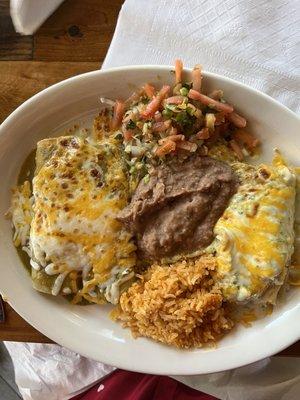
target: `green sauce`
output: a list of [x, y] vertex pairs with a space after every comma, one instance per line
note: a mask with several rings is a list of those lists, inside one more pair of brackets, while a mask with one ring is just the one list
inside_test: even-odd
[[[35, 161], [36, 149], [35, 149], [30, 152], [30, 153], [25, 160], [22, 166], [21, 167], [20, 172], [18, 178], [18, 185], [22, 184], [27, 180], [31, 182], [34, 176], [35, 165]], [[22, 250], [21, 246], [17, 247], [17, 252], [22, 262], [22, 263], [29, 274], [31, 275], [31, 271], [30, 258], [26, 252]]]

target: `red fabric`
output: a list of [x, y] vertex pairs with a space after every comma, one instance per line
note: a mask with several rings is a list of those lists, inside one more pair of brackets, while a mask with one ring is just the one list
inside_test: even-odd
[[88, 391], [73, 398], [72, 400], [196, 400], [218, 400], [212, 396], [193, 389], [169, 377], [151, 375], [136, 373], [120, 370], [116, 370]]

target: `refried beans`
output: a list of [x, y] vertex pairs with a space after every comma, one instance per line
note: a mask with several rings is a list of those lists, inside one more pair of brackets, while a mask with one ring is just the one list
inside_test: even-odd
[[195, 156], [181, 163], [160, 165], [150, 172], [150, 180], [146, 183], [142, 178], [128, 206], [119, 214], [118, 218], [130, 231], [136, 235], [138, 248], [141, 255], [147, 259], [155, 260], [180, 254], [192, 252], [206, 247], [213, 241], [213, 227], [226, 208], [231, 197], [237, 190], [238, 181], [230, 166], [222, 162], [209, 157], [199, 157]]

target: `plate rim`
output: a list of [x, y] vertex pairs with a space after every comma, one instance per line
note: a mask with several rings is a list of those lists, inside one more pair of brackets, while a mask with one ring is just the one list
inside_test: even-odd
[[[236, 368], [258, 361], [280, 351], [294, 343], [300, 339], [300, 328], [298, 334], [295, 330], [295, 335], [287, 341], [285, 340], [272, 342], [272, 345], [259, 352], [259, 357], [255, 356], [258, 352], [253, 352], [254, 355], [241, 357], [233, 361], [231, 360], [221, 368], [212, 367], [208, 368], [194, 368], [182, 366], [176, 368], [172, 367], [168, 370], [165, 368], [159, 368], [155, 370], [151, 367], [144, 366], [142, 369], [137, 367], [128, 367], [129, 361], [118, 362], [118, 367], [129, 370], [139, 372], [152, 373], [160, 375], [194, 375], [225, 371], [229, 369]], [[5, 134], [7, 126], [21, 113], [45, 95], [50, 95], [54, 91], [72, 83], [87, 78], [85, 77], [102, 75], [114, 73], [139, 70], [152, 71], [169, 71], [174, 69], [174, 66], [150, 65], [135, 65], [133, 66], [124, 66], [101, 70], [92, 71], [71, 77], [48, 87], [44, 89], [28, 99], [18, 107], [4, 120], [0, 126], [0, 135]], [[295, 113], [268, 95], [245, 84], [222, 75], [204, 71], [204, 75], [214, 79], [220, 79], [244, 88], [274, 104], [287, 114], [291, 118], [300, 123], [300, 117]], [[20, 315], [32, 326], [46, 336], [50, 338], [45, 329], [38, 324], [38, 321], [31, 321], [30, 313], [23, 309], [19, 300], [13, 299], [6, 300], [16, 311]], [[73, 346], [68, 346], [67, 339], [62, 337], [59, 331], [51, 332], [51, 339], [72, 350], [78, 352]], [[79, 353], [94, 360], [95, 359], [92, 354], [82, 348]], [[110, 364], [112, 357], [103, 353], [102, 362]], [[300, 304], [298, 304], [290, 311], [296, 314]], [[0, 283], [0, 287], [3, 292], [5, 297], [5, 290]], [[191, 68], [185, 68], [184, 71], [190, 72]]]

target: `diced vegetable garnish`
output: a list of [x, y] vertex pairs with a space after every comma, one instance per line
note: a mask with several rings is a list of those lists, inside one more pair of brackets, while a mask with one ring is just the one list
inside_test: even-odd
[[199, 92], [201, 91], [202, 77], [202, 66], [197, 64], [194, 68], [192, 72], [192, 76], [193, 88], [194, 90]]
[[185, 136], [183, 135], [171, 135], [167, 137], [159, 140], [158, 143], [161, 145], [170, 140], [174, 142], [182, 141], [185, 140]]
[[181, 83], [182, 79], [183, 64], [182, 60], [178, 59], [175, 62], [175, 82], [176, 84]]
[[131, 119], [127, 122], [126, 127], [126, 129], [134, 129], [136, 127], [136, 123]]
[[181, 149], [192, 152], [195, 152], [197, 149], [197, 145], [196, 143], [192, 143], [187, 141], [176, 142], [176, 148]]
[[112, 131], [118, 128], [121, 124], [122, 120], [125, 110], [125, 106], [124, 102], [120, 101], [121, 100], [116, 100], [114, 107], [114, 112], [111, 124]]
[[158, 157], [163, 156], [168, 154], [176, 149], [176, 144], [174, 141], [170, 140], [167, 140], [162, 146], [158, 147], [155, 153]]
[[156, 111], [154, 115], [154, 120], [157, 122], [161, 122], [163, 120], [161, 112], [157, 111]]
[[177, 128], [172, 126], [169, 132], [169, 135], [172, 136], [176, 136], [178, 131]]
[[130, 141], [133, 137], [133, 132], [130, 130], [124, 130], [123, 134], [125, 142], [126, 141]]
[[149, 167], [158, 163], [163, 162], [164, 158], [181, 157], [187, 157], [189, 153], [198, 152], [200, 156], [207, 155], [208, 151], [217, 141], [221, 141], [233, 150], [239, 160], [253, 153], [254, 149], [258, 146], [259, 140], [249, 133], [243, 130], [246, 125], [246, 120], [234, 111], [233, 106], [227, 103], [222, 90], [213, 90], [208, 96], [202, 93], [202, 69], [200, 65], [196, 65], [191, 74], [191, 82], [183, 82], [183, 65], [180, 59], [175, 61], [175, 85], [171, 88], [168, 84], [161, 87], [155, 87], [149, 83], [146, 83], [124, 102], [119, 100], [115, 101], [104, 99], [106, 104], [114, 108], [110, 124], [115, 138], [123, 143], [131, 177], [136, 180], [149, 178]]
[[215, 109], [219, 111], [223, 111], [225, 113], [229, 113], [233, 112], [233, 107], [230, 105], [226, 103], [222, 103], [202, 94], [192, 89], [190, 89], [188, 96], [190, 98], [194, 100], [200, 101], [203, 104]]
[[185, 96], [189, 95], [188, 94], [189, 89], [185, 88], [187, 87], [183, 87], [179, 90], [180, 94], [180, 95]]
[[146, 94], [150, 99], [154, 96], [155, 90], [154, 86], [153, 86], [148, 83], [146, 83], [143, 88]]
[[231, 113], [227, 115], [227, 119], [232, 123], [238, 128], [245, 128], [247, 123], [246, 120], [246, 119], [234, 112]]
[[173, 96], [168, 98], [163, 102], [166, 104], [175, 104], [179, 105], [183, 103], [185, 99], [185, 97], [183, 96], [177, 95], [179, 96]]
[[154, 123], [152, 128], [153, 132], [162, 132], [167, 130], [171, 125], [172, 120], [165, 120], [167, 121], [157, 122]]
[[216, 119], [215, 114], [211, 113], [207, 113], [205, 116], [205, 123], [206, 127], [210, 130], [214, 130], [215, 126], [215, 123]]
[[170, 86], [166, 85], [164, 85], [157, 95], [157, 96], [154, 97], [147, 106], [145, 111], [141, 113], [141, 115], [144, 119], [152, 117], [155, 113], [157, 111], [158, 111], [162, 101], [167, 95], [170, 89]]

